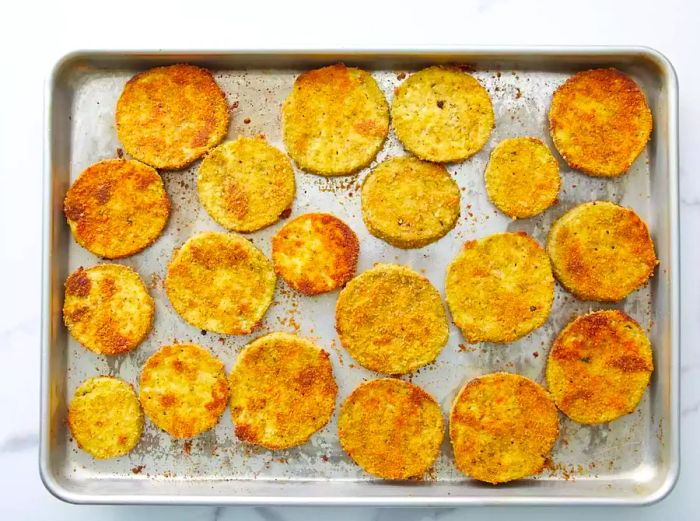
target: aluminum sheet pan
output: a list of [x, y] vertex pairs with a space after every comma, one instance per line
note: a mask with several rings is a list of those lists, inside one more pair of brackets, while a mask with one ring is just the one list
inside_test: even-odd
[[[648, 503], [663, 497], [673, 486], [678, 472], [678, 350], [677, 86], [672, 67], [664, 57], [649, 49], [574, 48], [570, 49], [482, 49], [339, 52], [78, 52], [58, 62], [47, 87], [47, 105], [42, 396], [41, 476], [51, 492], [68, 501], [98, 503], [336, 504], [427, 505], [469, 504]], [[202, 332], [182, 322], [169, 303], [162, 284], [172, 250], [198, 231], [221, 229], [199, 204], [196, 192], [197, 163], [183, 171], [161, 172], [172, 203], [172, 216], [162, 236], [144, 252], [118, 262], [135, 268], [147, 283], [156, 303], [155, 329], [135, 352], [117, 357], [98, 356], [80, 347], [62, 326], [63, 281], [74, 268], [102, 262], [73, 242], [61, 211], [63, 197], [71, 181], [91, 163], [116, 156], [121, 146], [114, 131], [114, 106], [126, 81], [137, 72], [158, 64], [186, 62], [209, 67], [232, 105], [236, 103], [227, 139], [262, 134], [282, 150], [280, 108], [299, 71], [339, 61], [369, 69], [390, 101], [404, 74], [433, 63], [464, 63], [491, 93], [497, 125], [487, 145], [471, 159], [447, 167], [462, 190], [461, 216], [455, 229], [438, 242], [417, 250], [399, 250], [370, 235], [361, 219], [359, 188], [368, 168], [353, 176], [327, 179], [296, 170], [297, 190], [292, 217], [311, 211], [329, 211], [347, 222], [357, 233], [361, 246], [358, 273], [379, 261], [406, 264], [425, 274], [444, 296], [444, 271], [464, 241], [503, 230], [525, 230], [543, 244], [552, 221], [579, 202], [602, 199], [633, 207], [650, 225], [661, 264], [652, 282], [616, 306], [580, 302], [558, 286], [552, 313], [545, 326], [509, 345], [467, 344], [452, 324], [448, 343], [435, 363], [405, 377], [436, 396], [446, 417], [456, 392], [467, 379], [494, 371], [516, 372], [542, 383], [549, 346], [557, 333], [574, 316], [600, 308], [620, 307], [642, 324], [652, 338], [656, 369], [649, 389], [636, 412], [610, 424], [583, 427], [561, 416], [561, 434], [553, 450], [551, 463], [542, 474], [495, 488], [466, 478], [456, 471], [447, 437], [431, 475], [423, 481], [389, 482], [369, 477], [344, 454], [337, 441], [337, 410], [331, 422], [302, 447], [274, 452], [245, 445], [234, 436], [228, 409], [215, 429], [189, 441], [175, 440], [147, 420], [142, 440], [130, 455], [99, 462], [77, 448], [66, 426], [66, 404], [83, 379], [102, 374], [118, 376], [137, 386], [143, 362], [164, 343], [192, 340], [208, 348], [230, 368], [245, 343], [270, 331], [290, 331], [311, 338], [330, 352], [339, 387], [338, 404], [362, 381], [379, 376], [360, 367], [341, 347], [333, 326], [336, 292], [312, 298], [299, 295], [279, 280], [274, 301], [259, 331], [247, 336], [226, 336]], [[575, 71], [598, 66], [615, 66], [632, 75], [647, 95], [656, 122], [651, 142], [625, 177], [599, 180], [573, 171], [560, 159], [562, 187], [558, 204], [538, 217], [514, 222], [497, 211], [485, 196], [483, 173], [491, 148], [505, 137], [536, 135], [551, 146], [546, 117], [553, 90]], [[269, 257], [271, 237], [285, 221], [248, 236]], [[392, 132], [373, 164], [405, 152]]]

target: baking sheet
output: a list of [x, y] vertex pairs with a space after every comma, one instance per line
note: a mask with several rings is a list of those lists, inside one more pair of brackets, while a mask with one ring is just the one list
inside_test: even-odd
[[[561, 432], [546, 470], [539, 475], [495, 489], [466, 478], [455, 469], [447, 435], [436, 464], [422, 482], [383, 482], [366, 474], [343, 453], [336, 436], [337, 415], [303, 447], [272, 452], [245, 444], [234, 436], [228, 408], [215, 429], [187, 441], [173, 439], [147, 420], [141, 442], [129, 456], [98, 462], [76, 447], [65, 424], [66, 404], [82, 380], [100, 374], [118, 376], [138, 387], [138, 374], [146, 359], [166, 342], [198, 342], [223, 360], [229, 372], [238, 353], [251, 340], [270, 331], [288, 331], [310, 338], [330, 352], [339, 389], [338, 406], [360, 382], [380, 376], [359, 366], [341, 347], [333, 326], [336, 292], [316, 297], [303, 297], [278, 280], [275, 299], [259, 330], [244, 337], [201, 332], [180, 319], [166, 297], [162, 282], [173, 250], [198, 231], [221, 230], [198, 202], [196, 186], [197, 163], [183, 171], [161, 172], [172, 204], [172, 216], [162, 236], [144, 252], [118, 262], [139, 271], [157, 304], [153, 331], [136, 351], [120, 357], [98, 356], [78, 346], [61, 325], [62, 281], [77, 267], [103, 262], [73, 242], [59, 208], [68, 185], [89, 164], [121, 154], [114, 126], [115, 103], [125, 83], [133, 74], [154, 64], [154, 57], [131, 57], [116, 53], [96, 57], [88, 55], [64, 68], [49, 115], [50, 161], [47, 270], [47, 335], [45, 347], [45, 446], [42, 452], [42, 477], [62, 497], [76, 501], [125, 501], [315, 503], [324, 502], [410, 504], [579, 501], [606, 502], [646, 502], [662, 492], [673, 473], [677, 421], [673, 418], [675, 341], [673, 337], [675, 257], [674, 172], [664, 166], [673, 152], [669, 130], [668, 81], [647, 62], [602, 57], [602, 65], [615, 64], [632, 75], [647, 93], [656, 120], [652, 141], [623, 178], [597, 179], [572, 171], [560, 160], [562, 187], [558, 204], [536, 218], [514, 221], [499, 213], [486, 197], [482, 175], [491, 149], [503, 139], [516, 136], [538, 136], [553, 149], [545, 120], [553, 90], [575, 71], [589, 66], [570, 60], [509, 60], [507, 56], [397, 56], [369, 56], [278, 57], [274, 66], [237, 56], [158, 56], [159, 62], [208, 64], [234, 110], [227, 139], [261, 134], [282, 150], [280, 108], [300, 71], [344, 58], [370, 70], [389, 100], [405, 75], [434, 60], [465, 64], [487, 89], [493, 102], [497, 125], [487, 145], [470, 160], [446, 166], [461, 189], [461, 216], [455, 229], [438, 242], [417, 250], [400, 250], [370, 235], [362, 222], [359, 189], [369, 169], [349, 177], [323, 178], [296, 169], [297, 192], [290, 219], [309, 211], [329, 211], [351, 225], [361, 243], [358, 274], [380, 261], [405, 264], [425, 274], [444, 297], [444, 270], [465, 241], [499, 231], [525, 230], [543, 244], [552, 221], [580, 202], [603, 199], [634, 208], [650, 225], [661, 263], [654, 281], [615, 306], [579, 301], [557, 286], [552, 313], [544, 327], [511, 344], [468, 344], [451, 323], [449, 341], [435, 363], [405, 377], [437, 398], [447, 419], [452, 400], [463, 383], [472, 377], [496, 371], [516, 372], [542, 383], [549, 346], [558, 332], [573, 317], [593, 310], [620, 307], [648, 330], [654, 344], [656, 369], [651, 386], [634, 414], [601, 426], [581, 426], [561, 415]], [[247, 235], [269, 258], [271, 236], [284, 224], [284, 220], [262, 231]], [[374, 163], [405, 153], [392, 132]], [[69, 135], [58, 137], [63, 124]]]

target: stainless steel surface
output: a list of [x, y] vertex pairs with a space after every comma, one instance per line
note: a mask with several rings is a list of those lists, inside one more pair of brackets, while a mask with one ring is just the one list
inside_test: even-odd
[[[49, 490], [65, 500], [77, 502], [142, 503], [451, 505], [464, 504], [641, 504], [661, 499], [674, 485], [679, 467], [679, 344], [677, 162], [677, 84], [668, 60], [648, 48], [538, 48], [336, 52], [79, 52], [58, 62], [47, 85], [44, 217], [41, 476]], [[553, 452], [552, 465], [540, 475], [495, 488], [463, 477], [455, 470], [447, 437], [430, 479], [400, 483], [372, 479], [351, 462], [338, 446], [335, 418], [305, 445], [296, 449], [272, 452], [247, 446], [235, 438], [227, 410], [216, 428], [183, 444], [147, 422], [142, 441], [129, 456], [97, 462], [76, 447], [66, 427], [66, 403], [84, 378], [100, 374], [118, 375], [136, 386], [141, 365], [161, 344], [175, 340], [199, 342], [221, 358], [229, 370], [237, 354], [250, 339], [272, 330], [295, 331], [316, 341], [331, 353], [341, 402], [361, 380], [378, 376], [358, 366], [340, 345], [333, 327], [335, 293], [313, 298], [299, 296], [279, 280], [275, 301], [258, 332], [248, 336], [206, 335], [181, 321], [164, 295], [162, 281], [172, 250], [198, 231], [220, 229], [199, 204], [196, 193], [196, 165], [184, 171], [162, 173], [174, 209], [163, 236], [144, 252], [119, 262], [136, 268], [149, 286], [157, 305], [154, 330], [135, 352], [110, 359], [84, 350], [68, 335], [62, 323], [63, 280], [74, 268], [102, 262], [73, 242], [61, 211], [63, 197], [72, 179], [91, 163], [115, 156], [120, 144], [114, 131], [114, 105], [125, 82], [136, 72], [158, 64], [188, 62], [209, 67], [231, 103], [238, 101], [227, 138], [263, 133], [281, 149], [280, 106], [299, 71], [340, 60], [370, 69], [390, 101], [399, 75], [439, 61], [467, 64], [492, 95], [497, 127], [484, 149], [468, 161], [447, 166], [462, 189], [462, 214], [456, 228], [441, 241], [419, 250], [398, 250], [369, 235], [362, 221], [358, 188], [368, 169], [355, 176], [327, 179], [296, 170], [298, 189], [292, 217], [308, 211], [330, 211], [346, 221], [360, 236], [359, 273], [379, 261], [404, 263], [424, 272], [444, 296], [444, 269], [465, 240], [504, 230], [526, 230], [543, 244], [551, 222], [577, 202], [606, 198], [634, 208], [650, 225], [661, 265], [651, 283], [618, 305], [644, 325], [653, 340], [656, 369], [649, 390], [635, 413], [604, 426], [581, 426], [561, 416], [562, 432]], [[576, 70], [611, 65], [630, 73], [645, 91], [653, 111], [655, 127], [650, 144], [626, 175], [618, 179], [596, 179], [572, 171], [560, 160], [563, 184], [558, 205], [536, 218], [514, 222], [497, 212], [484, 195], [483, 173], [488, 154], [497, 142], [512, 135], [540, 136], [552, 147], [545, 118], [553, 90]], [[542, 382], [549, 345], [558, 331], [575, 315], [608, 306], [579, 302], [558, 287], [553, 312], [544, 327], [509, 345], [481, 344], [469, 347], [453, 325], [448, 344], [434, 364], [407, 377], [437, 397], [446, 416], [456, 391], [466, 379], [497, 370], [514, 371]], [[266, 254], [270, 254], [270, 238], [283, 222], [249, 236]], [[377, 160], [404, 153], [392, 132]]]

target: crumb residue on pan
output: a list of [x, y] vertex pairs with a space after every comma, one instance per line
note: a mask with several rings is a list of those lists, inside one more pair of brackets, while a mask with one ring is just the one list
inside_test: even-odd
[[[552, 222], [578, 204], [592, 200], [623, 201], [649, 223], [652, 234], [663, 221], [652, 205], [659, 203], [658, 193], [650, 200], [646, 183], [656, 164], [635, 161], [629, 175], [617, 180], [596, 179], [568, 171], [560, 157], [562, 188], [558, 204], [533, 217], [514, 222], [489, 203], [483, 177], [491, 150], [502, 140], [520, 136], [534, 136], [551, 146], [544, 123], [552, 94], [568, 75], [561, 70], [548, 72], [470, 69], [469, 73], [491, 94], [496, 125], [485, 147], [464, 162], [445, 164], [446, 171], [460, 189], [459, 214], [453, 229], [437, 242], [412, 250], [399, 249], [370, 234], [362, 215], [362, 186], [372, 169], [388, 159], [407, 155], [394, 133], [390, 132], [375, 159], [354, 176], [329, 178], [308, 174], [295, 166], [296, 193], [292, 208], [281, 211], [278, 222], [246, 235], [246, 242], [272, 261], [272, 237], [298, 216], [308, 213], [328, 213], [341, 220], [355, 232], [359, 246], [357, 273], [365, 273], [379, 261], [407, 265], [418, 275], [429, 279], [444, 302], [445, 269], [464, 243], [498, 231], [523, 231], [543, 245]], [[140, 273], [155, 302], [154, 328], [142, 345], [130, 354], [106, 359], [86, 352], [71, 339], [68, 344], [66, 385], [72, 391], [84, 378], [107, 371], [137, 384], [140, 369], [159, 345], [195, 341], [216, 356], [229, 372], [245, 345], [274, 330], [301, 335], [326, 350], [338, 384], [338, 407], [361, 382], [377, 378], [343, 350], [334, 327], [333, 308], [342, 286], [326, 294], [305, 296], [281, 280], [277, 281], [268, 311], [252, 333], [242, 336], [205, 332], [184, 322], [170, 304], [164, 283], [173, 251], [201, 232], [221, 230], [200, 203], [197, 192], [197, 174], [202, 158], [183, 171], [158, 172], [171, 203], [169, 221], [160, 238], [140, 253], [119, 262]], [[189, 443], [173, 440], [146, 418], [143, 438], [133, 452], [119, 460], [99, 464], [121, 479], [176, 480], [184, 485], [191, 480], [213, 485], [223, 478], [234, 491], [242, 480], [373, 480], [344, 453], [337, 439], [337, 413], [303, 445], [279, 453], [252, 447], [236, 437], [226, 412], [224, 420]], [[445, 421], [449, 405], [464, 379], [495, 370], [516, 372], [542, 382], [552, 339], [571, 318], [589, 311], [590, 306], [557, 286], [552, 314], [544, 325], [509, 345], [468, 344], [446, 314], [449, 338], [433, 363], [400, 378], [421, 386], [439, 402]], [[668, 443], [669, 425], [650, 420], [647, 398], [638, 410], [604, 427], [595, 427], [596, 435], [589, 440], [589, 430], [563, 417], [566, 427], [552, 454], [553, 476], [547, 471], [510, 487], [529, 486], [530, 479], [541, 479], [559, 487], [577, 487], [564, 480], [607, 478], [634, 469], [658, 446], [663, 426]], [[231, 141], [241, 133], [252, 138], [264, 133], [267, 143], [285, 153], [280, 109], [301, 70], [270, 71], [252, 70], [217, 70], [213, 78], [228, 100], [227, 110], [234, 109]], [[79, 85], [72, 111], [74, 144], [70, 172], [74, 176], [96, 160], [119, 157], [117, 149], [124, 147], [102, 121], [111, 121], [120, 86], [134, 73], [127, 71], [96, 77], [88, 70], [86, 85]], [[657, 311], [651, 293], [662, 291], [668, 274], [660, 270], [658, 282], [640, 287], [617, 305], [647, 329], [650, 325], [649, 314]], [[363, 63], [390, 104], [394, 88], [408, 81], [418, 68], [400, 64], [390, 71], [375, 70]], [[438, 457], [420, 479], [457, 483], [464, 479], [456, 468], [445, 442]], [[101, 471], [75, 445], [66, 452], [70, 478], [87, 479]], [[73, 243], [67, 249], [67, 273], [98, 263], [91, 254]], [[268, 288], [265, 284], [246, 284], [261, 294]], [[124, 148], [124, 161], [134, 157]], [[652, 327], [666, 327], [663, 319]], [[187, 307], [198, 308], [194, 300]]]

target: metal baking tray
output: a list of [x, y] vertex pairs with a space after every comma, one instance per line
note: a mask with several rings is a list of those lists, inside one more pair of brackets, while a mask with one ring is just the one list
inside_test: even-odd
[[[499, 504], [647, 504], [661, 499], [672, 489], [679, 471], [679, 299], [677, 79], [670, 62], [658, 52], [645, 48], [476, 48], [351, 51], [77, 52], [60, 59], [48, 80], [46, 100], [42, 345], [42, 385], [40, 471], [46, 487], [62, 500], [83, 503], [434, 505]], [[423, 481], [387, 482], [369, 477], [344, 454], [337, 442], [335, 417], [305, 445], [282, 452], [249, 447], [235, 438], [227, 411], [216, 428], [187, 442], [174, 439], [147, 421], [142, 441], [129, 456], [98, 462], [77, 448], [66, 427], [66, 406], [78, 383], [98, 374], [118, 375], [136, 386], [141, 365], [163, 342], [194, 341], [213, 351], [230, 369], [237, 354], [252, 338], [273, 330], [293, 331], [313, 339], [331, 353], [341, 402], [360, 381], [378, 376], [358, 366], [340, 346], [333, 327], [336, 292], [313, 298], [299, 296], [279, 280], [275, 300], [260, 329], [250, 336], [223, 336], [194, 329], [178, 318], [163, 292], [162, 281], [172, 250], [198, 231], [220, 229], [196, 200], [196, 164], [187, 170], [162, 173], [174, 210], [161, 238], [144, 252], [119, 262], [135, 268], [146, 281], [157, 304], [154, 330], [136, 351], [110, 359], [84, 350], [68, 334], [62, 323], [63, 281], [74, 268], [102, 262], [73, 242], [62, 213], [62, 200], [71, 181], [90, 163], [116, 156], [120, 147], [114, 128], [115, 103], [126, 81], [137, 72], [158, 65], [186, 62], [209, 68], [235, 108], [228, 136], [265, 134], [271, 143], [281, 148], [280, 107], [300, 71], [340, 61], [370, 70], [389, 99], [405, 74], [434, 63], [462, 63], [482, 82], [492, 97], [497, 124], [488, 144], [470, 160], [447, 167], [462, 189], [461, 217], [455, 229], [439, 242], [417, 250], [398, 250], [369, 235], [361, 219], [359, 187], [369, 169], [354, 176], [327, 179], [296, 170], [298, 190], [292, 216], [311, 211], [330, 211], [349, 223], [359, 236], [361, 247], [358, 273], [381, 261], [403, 263], [424, 272], [444, 296], [444, 270], [464, 241], [498, 231], [525, 230], [543, 244], [552, 221], [577, 203], [595, 199], [612, 200], [634, 208], [650, 225], [661, 265], [650, 283], [617, 305], [639, 321], [652, 337], [656, 370], [638, 411], [610, 424], [583, 427], [561, 416], [561, 435], [553, 451], [552, 462], [540, 475], [495, 487], [466, 478], [456, 471], [447, 437], [433, 470]], [[498, 213], [486, 198], [482, 175], [491, 148], [503, 138], [521, 135], [539, 136], [551, 146], [546, 116], [553, 90], [574, 72], [589, 68], [614, 66], [630, 74], [645, 91], [655, 119], [651, 142], [625, 177], [599, 180], [571, 170], [560, 160], [563, 184], [558, 204], [537, 218], [513, 221]], [[557, 287], [553, 311], [545, 326], [511, 345], [467, 344], [453, 325], [448, 343], [435, 363], [407, 377], [437, 397], [446, 417], [457, 390], [467, 379], [496, 370], [513, 371], [543, 382], [546, 359], [553, 336], [574, 316], [606, 305], [580, 302]], [[278, 224], [248, 236], [267, 254]], [[376, 161], [404, 153], [392, 132]]]

